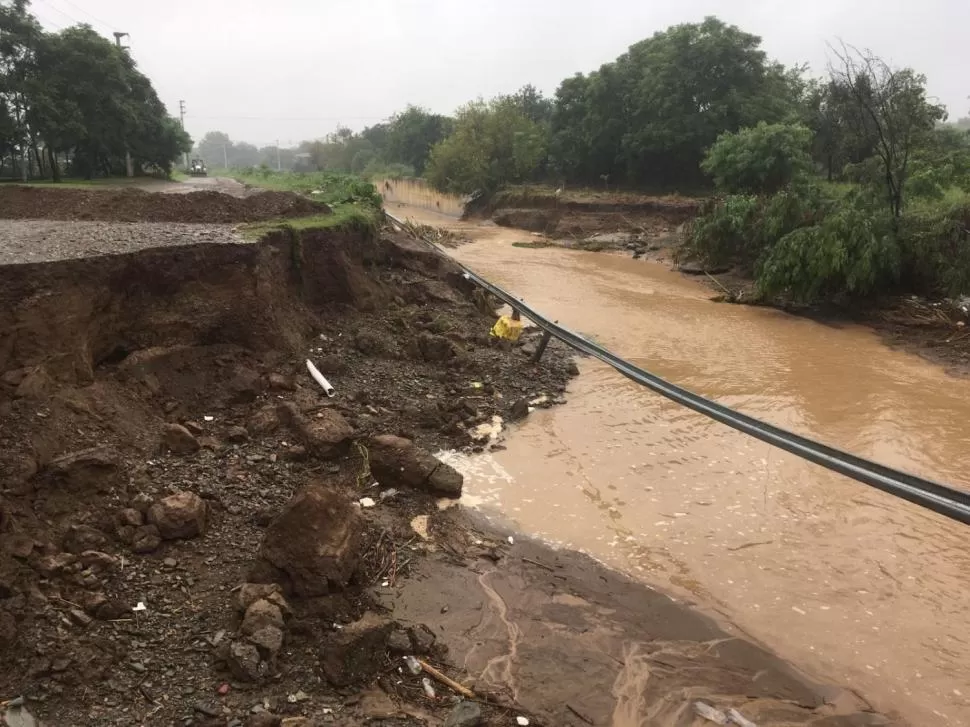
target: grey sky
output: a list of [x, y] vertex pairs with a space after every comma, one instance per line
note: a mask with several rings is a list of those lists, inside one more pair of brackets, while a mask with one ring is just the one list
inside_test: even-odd
[[226, 131], [233, 139], [265, 144], [321, 137], [342, 123], [356, 129], [383, 119], [410, 101], [447, 114], [468, 100], [512, 91], [530, 82], [551, 95], [562, 78], [612, 60], [631, 44], [675, 23], [698, 21], [711, 14], [762, 36], [767, 54], [787, 64], [807, 62], [820, 72], [825, 68], [826, 43], [840, 38], [927, 74], [931, 93], [947, 105], [953, 120], [970, 112], [970, 43], [966, 42], [970, 5], [966, 0], [678, 0], [663, 2], [644, 0], [497, 0], [269, 0], [33, 0], [33, 11], [49, 28], [87, 21], [109, 37], [113, 30], [129, 31], [133, 55], [174, 114], [181, 98], [188, 106], [186, 126], [196, 139], [211, 128]]

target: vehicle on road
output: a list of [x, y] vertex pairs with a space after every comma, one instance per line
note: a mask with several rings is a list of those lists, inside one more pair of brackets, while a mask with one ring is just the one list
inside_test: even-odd
[[190, 164], [188, 172], [192, 176], [207, 176], [207, 170], [204, 161], [201, 159], [193, 159]]

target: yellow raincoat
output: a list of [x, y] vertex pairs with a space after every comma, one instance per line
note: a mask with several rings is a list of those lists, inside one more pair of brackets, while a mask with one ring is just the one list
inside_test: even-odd
[[504, 315], [500, 317], [491, 330], [490, 335], [505, 340], [513, 342], [518, 340], [521, 335], [523, 328], [523, 322], [520, 320], [513, 320], [510, 316]]

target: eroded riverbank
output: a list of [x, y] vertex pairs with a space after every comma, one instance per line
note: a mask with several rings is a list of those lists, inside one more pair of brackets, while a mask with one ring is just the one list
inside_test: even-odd
[[[531, 417], [508, 441], [508, 449], [472, 463], [467, 488], [529, 532], [578, 548], [651, 582], [675, 588], [685, 598], [708, 604], [775, 649], [820, 674], [846, 681], [885, 710], [895, 710], [915, 724], [970, 724], [970, 643], [965, 639], [964, 576], [970, 566], [965, 528], [757, 443], [634, 386], [597, 362], [583, 362], [566, 407]], [[587, 334], [644, 367], [728, 405], [902, 469], [968, 487], [962, 456], [970, 440], [969, 381], [953, 378], [918, 357], [887, 348], [872, 330], [853, 325], [829, 326], [766, 309], [710, 303], [708, 289], [662, 267], [607, 255], [512, 246], [528, 233], [458, 222], [420, 210], [397, 210], [431, 224], [455, 226], [476, 242], [452, 252], [457, 258], [567, 326]]]
[[[476, 448], [475, 428], [508, 415], [516, 399], [559, 399], [572, 367], [555, 344], [537, 368], [521, 352], [487, 345], [492, 318], [456, 268], [409, 239], [360, 231], [277, 232], [258, 242], [199, 239], [179, 226], [154, 246], [155, 228], [100, 226], [98, 248], [44, 226], [44, 245], [0, 268], [4, 304], [0, 324], [0, 711], [18, 725], [18, 694], [46, 726], [171, 724], [213, 727], [318, 727], [322, 725], [441, 725], [455, 708], [452, 690], [429, 671], [411, 674], [401, 657], [415, 654], [472, 690], [484, 725], [500, 727], [527, 715], [533, 725], [689, 725], [694, 700], [737, 709], [758, 724], [886, 724], [866, 703], [825, 680], [813, 680], [697, 611], [574, 552], [557, 551], [485, 525], [437, 498], [461, 493], [461, 477], [420, 448]], [[329, 399], [307, 373], [306, 358], [314, 360], [338, 392]]]

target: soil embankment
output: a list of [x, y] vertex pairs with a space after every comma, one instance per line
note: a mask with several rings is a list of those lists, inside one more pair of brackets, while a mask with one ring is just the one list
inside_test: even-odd
[[[459, 496], [462, 477], [427, 454], [437, 447], [487, 447], [495, 416], [509, 417], [515, 403], [560, 396], [572, 366], [562, 350], [553, 345], [539, 366], [529, 363], [532, 335], [510, 352], [488, 345], [489, 306], [442, 257], [401, 236], [317, 231], [275, 234], [258, 243], [185, 241], [155, 248], [144, 244], [89, 256], [53, 253], [42, 261], [0, 265], [0, 697], [26, 696], [26, 708], [49, 725], [435, 725], [464, 714], [463, 724], [507, 725], [526, 713], [538, 725], [691, 725], [694, 700], [737, 709], [758, 724], [889, 724], [848, 693], [815, 684], [749, 641], [724, 631], [706, 618], [577, 554], [553, 551], [471, 522], [460, 508], [440, 509], [438, 498]], [[416, 655], [474, 690], [478, 702], [455, 707], [448, 687], [405, 669], [402, 657]], [[338, 391], [329, 399], [305, 372], [304, 359], [312, 358]]]

